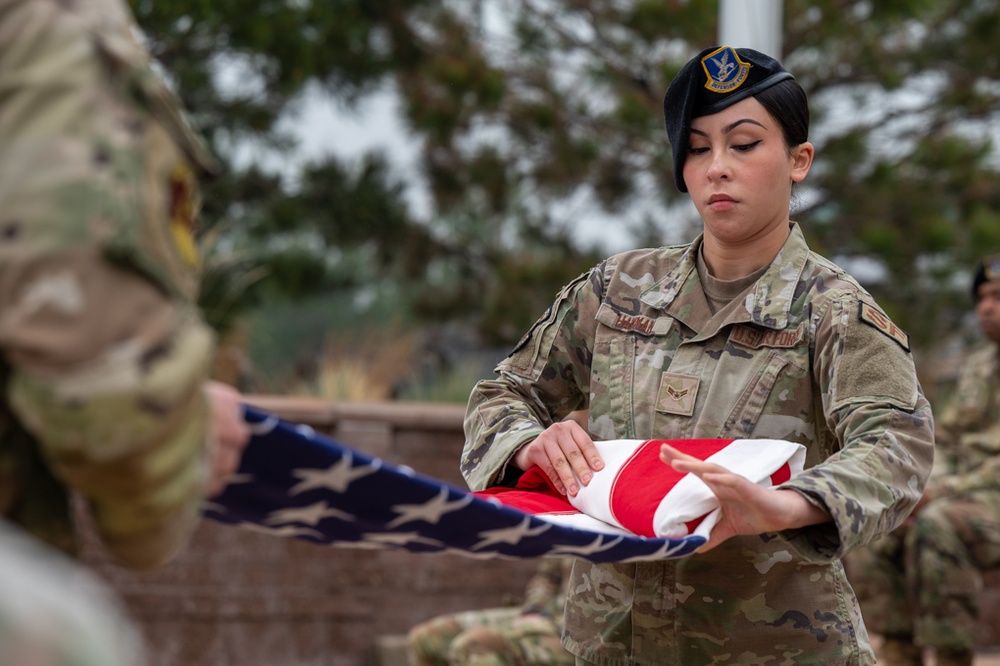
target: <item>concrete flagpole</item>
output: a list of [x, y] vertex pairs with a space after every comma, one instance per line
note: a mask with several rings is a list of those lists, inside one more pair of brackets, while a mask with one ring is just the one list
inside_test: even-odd
[[782, 0], [720, 0], [719, 19], [719, 43], [723, 45], [752, 48], [780, 60], [782, 56], [782, 14], [783, 4]]

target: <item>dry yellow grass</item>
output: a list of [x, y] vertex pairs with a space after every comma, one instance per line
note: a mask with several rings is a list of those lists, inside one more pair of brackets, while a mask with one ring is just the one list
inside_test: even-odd
[[299, 392], [312, 394], [325, 399], [347, 401], [377, 401], [393, 399], [396, 388], [411, 370], [418, 346], [416, 336], [392, 327], [382, 332], [370, 332], [363, 338], [331, 338], [327, 340], [320, 358], [315, 380], [300, 388]]

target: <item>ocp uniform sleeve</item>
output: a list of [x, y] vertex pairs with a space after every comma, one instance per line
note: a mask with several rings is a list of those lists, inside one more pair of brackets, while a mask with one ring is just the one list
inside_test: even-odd
[[103, 543], [126, 564], [144, 568], [164, 562], [184, 542], [196, 521], [207, 478], [207, 402], [201, 391], [213, 358], [214, 338], [194, 307], [199, 266], [194, 251], [194, 227], [199, 202], [195, 174], [203, 164], [196, 137], [163, 107], [171, 98], [153, 75], [144, 52], [134, 39], [125, 6], [116, 0], [72, 4], [5, 0], [0, 28], [0, 236], [0, 347], [11, 370], [7, 396], [14, 414], [34, 436], [56, 475], [90, 501]]
[[559, 293], [554, 303], [524, 336], [507, 358], [496, 367], [498, 378], [480, 381], [472, 391], [465, 419], [466, 442], [461, 461], [461, 471], [471, 489], [478, 490], [505, 482], [509, 478], [508, 461], [523, 445], [537, 437], [551, 424], [567, 416], [570, 412], [587, 408], [593, 334], [603, 283], [603, 264], [567, 284]]
[[[814, 373], [822, 399], [824, 419], [839, 448], [818, 465], [808, 469], [781, 487], [794, 489], [831, 514], [834, 522], [785, 533], [804, 557], [827, 561], [894, 529], [907, 517], [920, 497], [933, 463], [933, 421], [930, 407], [921, 390], [905, 336], [881, 311], [866, 311], [875, 304], [862, 300], [856, 292], [846, 291], [815, 310]], [[865, 321], [864, 312], [878, 325]]]

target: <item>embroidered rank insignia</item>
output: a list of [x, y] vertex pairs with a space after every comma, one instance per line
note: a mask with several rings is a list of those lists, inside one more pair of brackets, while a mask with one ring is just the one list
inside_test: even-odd
[[733, 91], [740, 87], [746, 80], [752, 65], [748, 62], [742, 61], [733, 47], [724, 46], [704, 56], [700, 61], [708, 78], [704, 87], [716, 93], [725, 94]]
[[684, 416], [689, 416], [693, 414], [700, 381], [698, 377], [673, 373], [664, 373], [661, 378], [659, 394], [657, 401], [657, 411]]
[[169, 222], [172, 237], [180, 255], [189, 266], [194, 267], [198, 265], [198, 254], [195, 236], [198, 205], [197, 186], [194, 173], [185, 164], [179, 164], [171, 171], [169, 186], [170, 199]]
[[859, 316], [860, 320], [870, 325], [896, 342], [906, 351], [910, 351], [909, 340], [908, 335], [891, 321], [885, 314], [869, 304], [862, 301], [860, 303]]

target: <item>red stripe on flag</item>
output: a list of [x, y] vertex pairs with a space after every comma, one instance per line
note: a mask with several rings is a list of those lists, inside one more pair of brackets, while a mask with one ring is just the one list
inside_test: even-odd
[[641, 444], [617, 473], [609, 498], [611, 513], [622, 526], [636, 534], [649, 537], [655, 537], [653, 521], [656, 510], [669, 492], [685, 474], [680, 473], [658, 459], [660, 447], [665, 442], [684, 452], [703, 460], [723, 449], [734, 440], [728, 439], [700, 439], [696, 440], [650, 440]]
[[562, 513], [580, 513], [566, 498], [553, 487], [548, 477], [537, 466], [533, 466], [520, 477], [515, 488], [503, 487], [492, 487], [473, 493], [477, 496], [494, 498], [503, 504], [531, 514]]
[[791, 470], [789, 464], [786, 462], [777, 470], [772, 474], [770, 478], [772, 486], [777, 486], [787, 481], [791, 478]]

